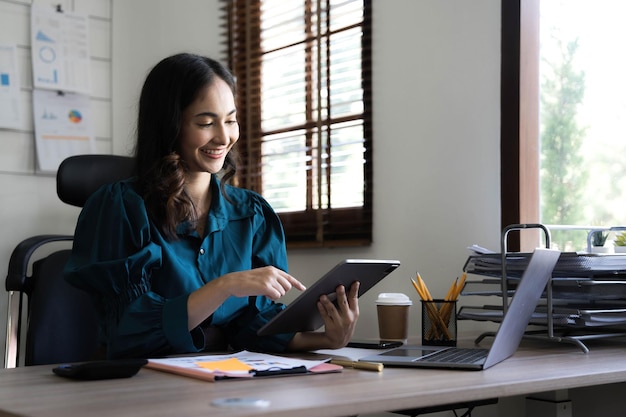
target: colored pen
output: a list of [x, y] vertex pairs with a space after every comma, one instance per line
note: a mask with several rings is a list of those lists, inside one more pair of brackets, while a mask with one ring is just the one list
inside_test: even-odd
[[346, 367], [350, 367], [355, 369], [373, 371], [378, 372], [382, 372], [384, 365], [381, 363], [365, 362], [355, 361], [336, 359], [331, 359], [330, 363]]

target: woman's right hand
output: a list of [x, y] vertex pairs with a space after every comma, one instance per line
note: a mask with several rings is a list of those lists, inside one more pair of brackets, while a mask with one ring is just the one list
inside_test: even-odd
[[307, 289], [302, 283], [289, 274], [273, 266], [267, 266], [248, 270], [229, 273], [211, 281], [189, 295], [187, 304], [188, 314], [188, 325], [190, 330], [196, 327], [212, 314], [229, 297], [265, 296], [274, 301], [285, 295], [290, 289], [295, 288], [301, 291]]
[[224, 275], [218, 279], [223, 281], [230, 295], [238, 297], [253, 296], [260, 295], [265, 296], [274, 301], [285, 295], [290, 289], [295, 288], [303, 292], [306, 288], [301, 282], [289, 274], [273, 266], [268, 266], [249, 270], [231, 273]]

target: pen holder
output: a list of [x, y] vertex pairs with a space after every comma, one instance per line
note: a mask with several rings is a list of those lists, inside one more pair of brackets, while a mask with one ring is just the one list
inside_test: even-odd
[[456, 301], [436, 300], [428, 301], [422, 300], [422, 345], [447, 346], [456, 346], [457, 342], [457, 310]]

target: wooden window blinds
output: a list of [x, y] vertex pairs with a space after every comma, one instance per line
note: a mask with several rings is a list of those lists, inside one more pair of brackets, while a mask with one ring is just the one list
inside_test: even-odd
[[228, 64], [238, 80], [238, 115], [241, 131], [238, 147], [240, 158], [238, 185], [261, 193], [279, 214], [284, 225], [288, 247], [337, 246], [354, 246], [370, 244], [372, 239], [372, 107], [371, 64], [371, 0], [223, 0]]

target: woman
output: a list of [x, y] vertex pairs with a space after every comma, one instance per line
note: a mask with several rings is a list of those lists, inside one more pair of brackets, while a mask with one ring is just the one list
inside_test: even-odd
[[233, 148], [239, 137], [235, 100], [235, 81], [227, 69], [214, 60], [191, 54], [178, 54], [162, 60], [147, 76], [140, 96], [135, 156], [138, 175], [132, 179], [104, 186], [88, 200], [78, 220], [72, 255], [65, 269], [66, 280], [93, 294], [101, 315], [101, 337], [108, 358], [144, 357], [230, 348], [274, 352], [343, 347], [353, 334], [359, 313], [357, 297], [358, 282], [349, 289], [337, 288], [337, 307], [325, 296], [318, 301], [318, 308], [325, 322], [324, 331], [258, 337], [255, 331], [285, 307], [277, 301], [291, 289], [304, 290], [304, 286], [287, 272], [286, 248], [281, 223], [269, 204], [258, 194], [226, 184], [235, 174], [235, 158]]

